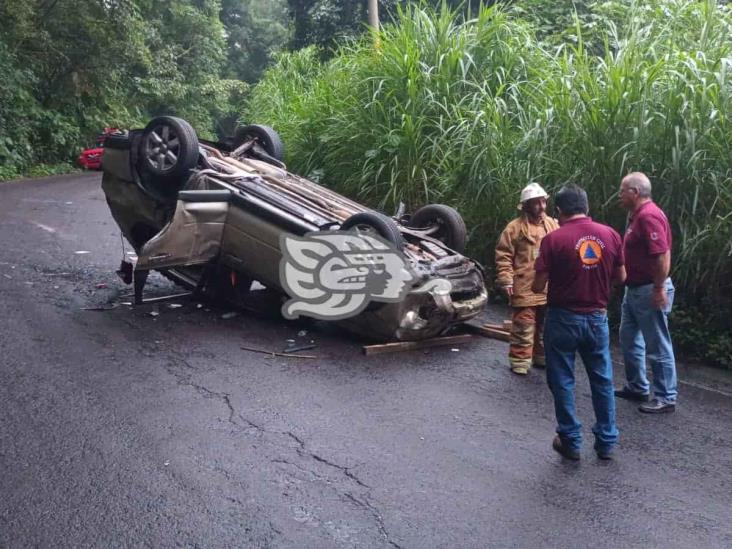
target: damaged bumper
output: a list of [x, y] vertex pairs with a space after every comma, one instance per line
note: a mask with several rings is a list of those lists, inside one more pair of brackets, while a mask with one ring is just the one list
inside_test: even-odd
[[428, 339], [444, 333], [449, 327], [469, 320], [481, 314], [489, 297], [482, 283], [475, 291], [475, 295], [469, 298], [460, 297], [454, 300], [452, 293], [442, 294], [434, 292], [418, 293], [410, 293], [402, 302], [385, 304], [374, 310], [367, 310], [355, 317], [338, 322], [345, 328], [379, 340], [395, 340], [404, 341]]

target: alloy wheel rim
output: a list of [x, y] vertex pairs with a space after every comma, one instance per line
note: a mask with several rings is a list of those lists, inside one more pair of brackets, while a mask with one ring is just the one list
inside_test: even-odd
[[162, 172], [168, 171], [176, 165], [180, 151], [180, 143], [179, 138], [175, 130], [167, 125], [163, 125], [154, 128], [148, 135], [144, 144], [145, 150], [145, 157], [152, 167]]

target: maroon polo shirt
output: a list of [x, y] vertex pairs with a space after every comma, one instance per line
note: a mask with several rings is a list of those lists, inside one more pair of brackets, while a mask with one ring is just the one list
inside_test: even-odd
[[657, 256], [671, 250], [672, 236], [669, 222], [663, 211], [653, 202], [649, 201], [643, 204], [630, 216], [623, 242], [627, 273], [626, 285], [635, 286], [652, 283]]
[[578, 313], [588, 313], [606, 308], [611, 290], [611, 282], [614, 271], [624, 264], [622, 244], [619, 234], [610, 227], [593, 221], [587, 216], [566, 221], [556, 230], [545, 236], [541, 243], [538, 257], [535, 263], [535, 271], [548, 274], [548, 306], [568, 309]]

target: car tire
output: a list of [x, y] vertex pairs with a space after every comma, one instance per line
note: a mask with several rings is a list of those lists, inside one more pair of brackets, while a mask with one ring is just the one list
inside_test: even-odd
[[236, 148], [246, 141], [253, 138], [257, 141], [268, 155], [278, 161], [283, 162], [285, 154], [285, 147], [278, 133], [270, 126], [253, 124], [238, 128], [235, 134]]
[[427, 229], [437, 226], [438, 230], [432, 236], [446, 245], [453, 250], [459, 253], [463, 253], [467, 242], [467, 228], [461, 215], [453, 208], [449, 206], [440, 204], [431, 204], [418, 209], [412, 217], [409, 223], [409, 227], [417, 229]]
[[142, 134], [139, 146], [138, 165], [141, 174], [157, 192], [165, 196], [176, 194], [186, 181], [192, 169], [197, 165], [199, 156], [199, 143], [195, 130], [183, 119], [167, 116], [153, 118], [146, 126]]
[[345, 220], [339, 229], [346, 230], [356, 229], [357, 231], [362, 230], [367, 233], [371, 230], [372, 231], [395, 246], [397, 250], [402, 250], [404, 246], [404, 239], [396, 222], [392, 219], [378, 212], [373, 211], [356, 213]]

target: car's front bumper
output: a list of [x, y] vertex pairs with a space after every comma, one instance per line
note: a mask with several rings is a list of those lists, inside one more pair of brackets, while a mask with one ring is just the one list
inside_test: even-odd
[[358, 333], [369, 339], [385, 341], [402, 341], [421, 340], [437, 336], [445, 332], [449, 327], [469, 320], [480, 314], [484, 310], [488, 297], [486, 289], [482, 286], [476, 290], [476, 295], [469, 298], [453, 299], [450, 294], [442, 295], [430, 292], [415, 292], [408, 294], [404, 300], [398, 303], [376, 304], [355, 317], [338, 321], [342, 326], [352, 332]]

